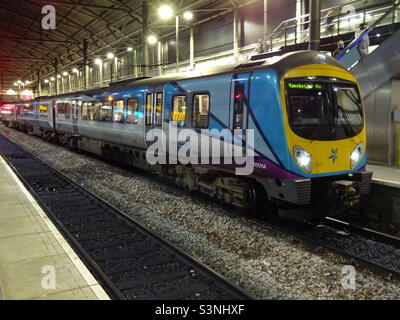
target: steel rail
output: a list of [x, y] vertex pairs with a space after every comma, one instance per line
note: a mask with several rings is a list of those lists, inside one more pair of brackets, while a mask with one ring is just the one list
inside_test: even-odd
[[[60, 208], [49, 207], [48, 203], [44, 199], [32, 185], [21, 172], [21, 168], [17, 167], [12, 161], [13, 153], [17, 160], [26, 157], [51, 173], [51, 174], [70, 186], [75, 190], [99, 204], [114, 214], [117, 219], [139, 234], [143, 235], [153, 243], [159, 246], [164, 250], [186, 269], [194, 270], [202, 282], [202, 286], [206, 286], [206, 282], [210, 288], [217, 289], [221, 294], [217, 299], [254, 299], [254, 298], [207, 266], [168, 241], [158, 236], [152, 231], [126, 214], [122, 212], [103, 199], [100, 198], [67, 177], [49, 164], [38, 158], [21, 146], [4, 135], [0, 135], [0, 153], [31, 193], [49, 217], [74, 248], [79, 256], [93, 273], [96, 278], [110, 296], [115, 299], [126, 299], [128, 298], [119, 285], [115, 284], [110, 276], [99, 264], [93, 256], [89, 254], [79, 240], [55, 213]], [[11, 144], [16, 151], [7, 155], [4, 151], [4, 144], [3, 147], [1, 141]], [[63, 207], [61, 201], [59, 206]]]

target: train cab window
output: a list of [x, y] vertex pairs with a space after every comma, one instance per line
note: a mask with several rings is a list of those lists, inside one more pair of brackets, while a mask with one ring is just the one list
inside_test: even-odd
[[196, 94], [193, 98], [193, 103], [192, 124], [193, 128], [204, 129], [208, 128], [209, 124], [209, 118], [210, 100], [210, 96], [207, 94]]
[[176, 122], [178, 127], [182, 127], [181, 128], [186, 126], [186, 121], [187, 103], [187, 99], [185, 95], [181, 95], [177, 96], [173, 96], [173, 103], [171, 121]]
[[137, 124], [139, 119], [138, 118], [138, 100], [136, 99], [131, 99], [129, 100], [128, 101], [127, 112], [126, 117], [126, 121], [129, 123]]
[[244, 103], [244, 84], [235, 83], [234, 104], [234, 114], [233, 121], [234, 121], [233, 125], [233, 129], [242, 129], [243, 127], [243, 123]]
[[152, 108], [153, 104], [152, 99], [152, 95], [153, 94], [150, 93], [146, 94], [145, 111], [145, 124], [147, 125], [151, 125], [152, 123]]
[[115, 122], [121, 122], [123, 119], [124, 101], [122, 100], [117, 100], [112, 102], [112, 121]]
[[154, 115], [154, 125], [158, 127], [161, 127], [162, 125], [163, 105], [163, 93], [157, 93], [156, 96], [156, 101]]
[[42, 117], [47, 117], [48, 115], [48, 109], [49, 105], [47, 104], [41, 103], [43, 104], [39, 104], [39, 116]]
[[98, 104], [98, 108], [99, 112], [98, 113], [99, 117], [97, 118], [96, 116], [96, 120], [105, 121], [112, 121], [112, 104], [108, 102], [103, 102]]
[[343, 80], [334, 80], [322, 77], [314, 80], [299, 78], [290, 79], [286, 81], [286, 88], [287, 110], [289, 118], [289, 123], [293, 131], [299, 136], [305, 139], [327, 141], [338, 140], [352, 138], [361, 132], [364, 126], [364, 119], [360, 95], [356, 84]]

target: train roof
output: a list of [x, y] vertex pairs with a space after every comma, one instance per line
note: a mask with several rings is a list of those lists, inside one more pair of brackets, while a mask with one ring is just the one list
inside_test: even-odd
[[[162, 85], [171, 82], [228, 74], [250, 72], [263, 69], [275, 69], [281, 76], [289, 70], [304, 65], [317, 64], [332, 65], [341, 69], [345, 69], [340, 63], [331, 57], [321, 52], [315, 51], [297, 51], [278, 56], [273, 57], [262, 60], [249, 61], [225, 66], [209, 68], [202, 70], [197, 70], [162, 76], [147, 78], [145, 77], [112, 83], [107, 87], [99, 88], [83, 91], [57, 95], [57, 97], [75, 97], [84, 94], [91, 94], [127, 89], [135, 87], [152, 86]], [[56, 96], [46, 96], [35, 98], [44, 100], [53, 98]]]
[[[267, 69], [274, 68], [279, 74], [283, 74], [290, 69], [304, 65], [315, 64], [326, 64], [335, 66], [339, 68], [345, 69], [340, 63], [328, 55], [315, 51], [297, 51], [278, 56], [273, 57], [261, 60], [250, 61], [218, 67], [208, 68], [203, 70], [199, 70], [184, 72], [177, 74], [173, 74], [149, 78], [142, 78], [113, 83], [109, 87], [102, 89], [111, 90], [114, 88], [125, 89], [134, 86], [134, 87], [160, 85], [171, 82], [206, 77], [227, 74], [249, 72], [262, 69]], [[92, 90], [98, 92], [102, 90]]]

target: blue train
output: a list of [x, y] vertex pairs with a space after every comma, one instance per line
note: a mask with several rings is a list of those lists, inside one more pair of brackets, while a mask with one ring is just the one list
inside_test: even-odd
[[[310, 51], [289, 53], [273, 61], [258, 61], [185, 74], [133, 80], [114, 84], [102, 89], [47, 97], [39, 97], [34, 100], [15, 103], [12, 112], [2, 114], [2, 121], [12, 127], [29, 132], [78, 150], [82, 150], [134, 166], [175, 177], [177, 184], [190, 190], [202, 192], [228, 203], [266, 214], [272, 203], [283, 216], [305, 218], [324, 215], [340, 213], [352, 207], [357, 207], [362, 199], [369, 194], [372, 174], [366, 171], [366, 138], [365, 117], [357, 80], [335, 60], [321, 53]], [[230, 137], [209, 137], [241, 149], [246, 143], [254, 154], [254, 169], [247, 177], [235, 174], [238, 164], [191, 164], [181, 163], [151, 164], [147, 161], [146, 152], [153, 142], [145, 139], [156, 129], [167, 137], [163, 149], [167, 158], [171, 156], [169, 136], [172, 124], [178, 132], [189, 128], [201, 134], [206, 129], [230, 133]], [[238, 130], [251, 130], [255, 138], [249, 143], [245, 135], [237, 136]]]

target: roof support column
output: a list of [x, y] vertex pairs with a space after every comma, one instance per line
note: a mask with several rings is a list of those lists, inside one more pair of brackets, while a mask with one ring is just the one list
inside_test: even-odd
[[83, 41], [83, 70], [82, 74], [83, 80], [83, 89], [86, 90], [87, 88], [87, 60], [88, 42], [85, 38]]
[[264, 52], [267, 47], [268, 39], [268, 0], [264, 0], [264, 31], [263, 44]]
[[176, 19], [176, 72], [179, 73], [179, 64], [180, 60], [179, 53], [180, 55], [179, 48], [179, 17], [177, 14]]
[[234, 0], [231, 0], [233, 7], [233, 47], [234, 61], [237, 62], [239, 57], [239, 44], [238, 25], [238, 19], [239, 21], [238, 12], [238, 8]]
[[143, 50], [142, 54], [143, 58], [143, 76], [147, 76], [149, 71], [149, 63], [148, 42], [147, 40], [148, 36], [148, 2], [146, 1], [142, 1], [142, 46]]
[[38, 91], [38, 96], [41, 96], [41, 81], [40, 74], [40, 70], [37, 70], [37, 75], [38, 87], [37, 85]]
[[321, 0], [310, 0], [309, 4], [310, 8], [310, 23], [309, 21], [310, 29], [310, 38], [309, 49], [312, 50], [319, 51], [320, 49], [320, 43], [321, 15]]
[[194, 28], [192, 24], [190, 27], [190, 70], [194, 70]]
[[55, 77], [55, 95], [59, 94], [58, 93], [58, 60], [56, 57], [54, 60]]

